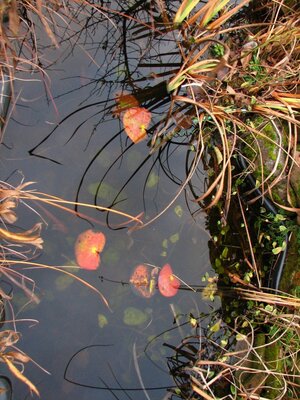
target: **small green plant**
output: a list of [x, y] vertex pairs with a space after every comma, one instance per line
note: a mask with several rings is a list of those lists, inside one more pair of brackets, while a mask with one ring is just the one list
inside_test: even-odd
[[220, 58], [224, 56], [225, 52], [225, 47], [221, 44], [217, 43], [210, 46], [210, 52], [213, 57]]

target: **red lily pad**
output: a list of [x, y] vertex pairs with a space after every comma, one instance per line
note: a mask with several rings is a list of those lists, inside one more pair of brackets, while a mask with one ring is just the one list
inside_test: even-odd
[[142, 140], [146, 137], [146, 130], [150, 124], [151, 118], [151, 113], [147, 109], [140, 107], [132, 107], [125, 112], [123, 116], [123, 122], [124, 128], [126, 133], [133, 142], [137, 143]]
[[106, 241], [105, 235], [101, 232], [94, 231], [90, 229], [79, 234], [75, 243], [75, 253], [76, 261], [79, 267], [83, 269], [90, 270], [96, 270], [100, 265], [100, 253], [103, 249]]
[[134, 268], [129, 281], [132, 289], [134, 293], [142, 297], [147, 298], [151, 298], [155, 293], [157, 280], [158, 268], [154, 268], [146, 265], [140, 264]]
[[158, 288], [161, 294], [166, 297], [172, 297], [176, 295], [180, 286], [180, 282], [178, 278], [174, 275], [173, 276], [173, 271], [170, 265], [169, 264], [165, 264], [162, 268], [159, 274], [158, 279]]

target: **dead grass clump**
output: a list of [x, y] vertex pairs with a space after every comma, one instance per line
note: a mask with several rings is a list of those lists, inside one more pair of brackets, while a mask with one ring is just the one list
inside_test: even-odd
[[[197, 395], [206, 400], [225, 399], [276, 399], [299, 398], [300, 392], [300, 375], [299, 364], [300, 338], [299, 299], [289, 296], [284, 299], [279, 295], [263, 294], [257, 291], [233, 291], [230, 295], [229, 291], [223, 295], [232, 296], [245, 296], [246, 301], [246, 311], [243, 316], [237, 317], [232, 327], [225, 324], [218, 315], [214, 316], [208, 328], [202, 328], [202, 322], [198, 321], [200, 331], [198, 335], [185, 338], [180, 345], [174, 348], [175, 355], [169, 358], [170, 369], [178, 388], [175, 392], [180, 398], [190, 398]], [[284, 304], [284, 307], [277, 308], [271, 304]]]

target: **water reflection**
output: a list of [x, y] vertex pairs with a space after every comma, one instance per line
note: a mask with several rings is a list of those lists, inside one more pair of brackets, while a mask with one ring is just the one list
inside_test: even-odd
[[[176, 346], [185, 335], [195, 334], [196, 328], [189, 323], [189, 316], [210, 311], [209, 305], [203, 302], [199, 292], [181, 290], [171, 299], [156, 294], [150, 298], [142, 298], [135, 295], [128, 284], [132, 270], [136, 265], [146, 263], [160, 267], [169, 263], [180, 280], [192, 286], [201, 284], [201, 277], [210, 269], [204, 216], [191, 217], [191, 211], [197, 210], [197, 206], [187, 201], [193, 196], [185, 190], [160, 218], [144, 229], [132, 231], [114, 229], [121, 223], [118, 216], [95, 211], [85, 211], [93, 222], [52, 209], [38, 210], [48, 223], [43, 232], [45, 248], [36, 261], [57, 266], [71, 265], [75, 261], [74, 246], [76, 238], [81, 232], [91, 228], [101, 229], [107, 239], [101, 258], [101, 268], [95, 271], [71, 270], [101, 291], [110, 305], [111, 312], [97, 295], [71, 278], [50, 270], [28, 269], [24, 272], [36, 282], [40, 303], [26, 305], [28, 299], [20, 290], [14, 289], [15, 316], [23, 320], [16, 328], [22, 333], [21, 348], [52, 375], [47, 374], [34, 365], [26, 366], [26, 375], [38, 386], [42, 399], [63, 398], [67, 400], [77, 398], [84, 399], [165, 398], [167, 388], [174, 385], [168, 369], [167, 358], [173, 352], [164, 343]], [[82, 55], [82, 49], [74, 47], [72, 57], [62, 59], [66, 49], [63, 44], [59, 51], [62, 58], [49, 73], [51, 80], [51, 91], [55, 104], [46, 100], [42, 82], [21, 82], [17, 87], [18, 99], [13, 117], [9, 122], [2, 149], [3, 173], [13, 184], [23, 178], [34, 182], [37, 189], [68, 199], [108, 206], [112, 204], [119, 210], [136, 215], [142, 212], [146, 222], [170, 203], [185, 177], [184, 169], [186, 150], [176, 145], [168, 149], [168, 159], [149, 154], [145, 142], [132, 146], [120, 133], [119, 121], [104, 111], [112, 107], [117, 88], [115, 83], [116, 69], [112, 73], [103, 48], [97, 56], [104, 58], [105, 80], [112, 80], [113, 84], [99, 88], [93, 79], [99, 75], [98, 66]], [[17, 399], [27, 398], [23, 385], [14, 381], [14, 394]], [[20, 221], [23, 226], [32, 221], [32, 213], [24, 213]], [[136, 41], [137, 52], [143, 47], [143, 38]], [[203, 177], [199, 170], [198, 186], [203, 185]], [[102, 38], [106, 31], [103, 27], [97, 34]], [[86, 83], [95, 83], [93, 92]], [[27, 317], [40, 323], [26, 322]], [[49, 218], [49, 211], [54, 215], [54, 219]]]

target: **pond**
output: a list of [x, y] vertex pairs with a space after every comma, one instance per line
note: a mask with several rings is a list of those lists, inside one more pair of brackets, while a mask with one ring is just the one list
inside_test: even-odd
[[[104, 109], [114, 103], [116, 95], [125, 89], [120, 78], [122, 63], [119, 58], [111, 59], [112, 48], [93, 48], [96, 42], [103, 43], [103, 37], [111, 35], [112, 29], [107, 22], [91, 33], [92, 41], [84, 40], [70, 50], [70, 42], [64, 42], [54, 51], [50, 46], [45, 48], [44, 58], [50, 66], [44, 74], [18, 74], [10, 118], [6, 128], [1, 148], [2, 180], [16, 186], [23, 180], [33, 182], [30, 188], [69, 200], [98, 205], [113, 208], [140, 218], [147, 224], [140, 229], [128, 229], [127, 218], [93, 209], [79, 208], [84, 217], [38, 203], [18, 204], [18, 225], [26, 229], [42, 219], [43, 252], [36, 252], [32, 262], [58, 267], [65, 271], [70, 271], [100, 291], [108, 303], [108, 308], [97, 292], [62, 272], [16, 264], [15, 268], [34, 282], [39, 304], [30, 301], [22, 289], [7, 283], [8, 291], [13, 290], [12, 310], [7, 309], [7, 315], [16, 320], [16, 330], [22, 334], [17, 346], [34, 360], [26, 365], [25, 374], [38, 388], [42, 399], [157, 399], [169, 398], [168, 389], [175, 386], [169, 372], [168, 359], [174, 351], [163, 344], [177, 346], [185, 337], [199, 334], [200, 328], [190, 323], [190, 317], [208, 313], [217, 308], [220, 304], [203, 300], [200, 290], [195, 290], [203, 285], [202, 277], [206, 274], [215, 275], [210, 265], [205, 214], [198, 212], [198, 207], [188, 189], [179, 191], [185, 178], [186, 149], [176, 145], [170, 146], [168, 155], [150, 155], [146, 140], [134, 145], [126, 138], [119, 119]], [[128, 283], [135, 266], [142, 264], [161, 267], [169, 263], [182, 284], [175, 297], [165, 298], [158, 291], [150, 298], [138, 297]], [[106, 240], [99, 270], [89, 271], [75, 268], [74, 244], [80, 233], [91, 228], [104, 233]], [[30, 398], [30, 392], [23, 383], [13, 380], [13, 396], [17, 399]], [[141, 38], [130, 57], [136, 65], [143, 44]], [[196, 185], [201, 189], [205, 183], [205, 173], [199, 168]], [[160, 43], [166, 54], [172, 53], [170, 43]], [[154, 120], [165, 112], [163, 103], [153, 116]], [[164, 211], [159, 217], [147, 225], [152, 218]], [[40, 41], [50, 41], [45, 36]]]

